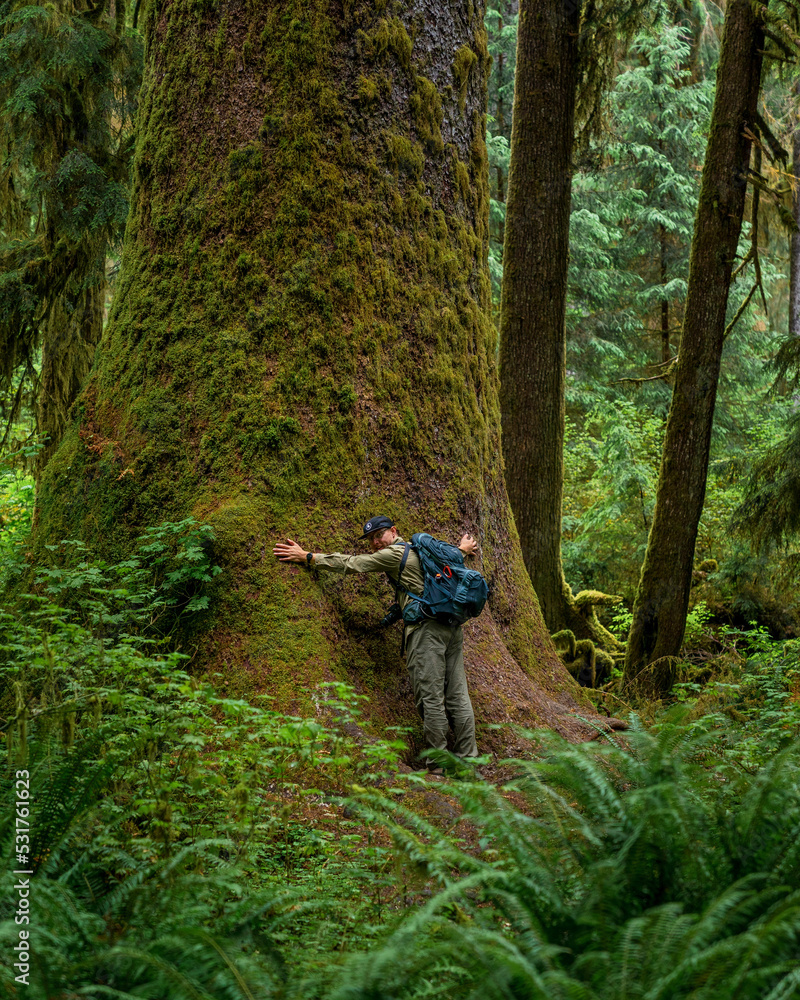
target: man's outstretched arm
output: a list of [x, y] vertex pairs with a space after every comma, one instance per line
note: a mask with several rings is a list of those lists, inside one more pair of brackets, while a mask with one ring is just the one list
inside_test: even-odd
[[[272, 553], [282, 562], [314, 565], [316, 560], [320, 560], [320, 569], [324, 569], [351, 572], [391, 571], [399, 562], [401, 557], [395, 545], [370, 555], [348, 556], [327, 556], [322, 552], [313, 553], [310, 562], [307, 558], [310, 553], [288, 537], [285, 543], [276, 543]], [[474, 556], [478, 550], [478, 543], [470, 534], [464, 534], [457, 546], [465, 557]]]
[[282, 562], [308, 565], [323, 571], [348, 574], [353, 573], [386, 572], [391, 573], [396, 571], [402, 557], [402, 546], [393, 545], [373, 553], [356, 555], [349, 555], [338, 553], [313, 552], [311, 561], [306, 558], [310, 553], [288, 537], [285, 543], [276, 543], [273, 548], [274, 555]]

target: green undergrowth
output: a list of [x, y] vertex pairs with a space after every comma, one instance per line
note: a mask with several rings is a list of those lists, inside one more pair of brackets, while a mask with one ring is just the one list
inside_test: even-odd
[[[192, 989], [235, 988], [257, 954], [278, 956], [269, 972], [277, 984], [286, 978], [278, 948], [303, 926], [318, 944], [306, 971], [314, 974], [321, 952], [370, 938], [369, 919], [381, 920], [382, 848], [366, 841], [330, 799], [356, 777], [365, 784], [388, 779], [405, 745], [390, 733], [381, 741], [363, 743], [346, 734], [357, 726], [361, 698], [344, 685], [328, 685], [309, 693], [318, 713], [308, 719], [273, 711], [268, 696], [251, 703], [219, 695], [213, 684], [187, 673], [187, 656], [174, 648], [184, 619], [204, 613], [215, 570], [203, 548], [210, 535], [203, 525], [185, 523], [152, 528], [142, 535], [139, 558], [112, 565], [89, 559], [81, 543], [68, 542], [53, 548], [60, 561], [37, 571], [32, 592], [7, 601], [0, 612], [0, 712], [6, 751], [2, 769], [3, 818], [0, 827], [5, 856], [32, 873], [32, 910], [16, 912], [10, 867], [1, 876], [7, 887], [0, 913], [0, 940], [17, 942], [17, 916], [31, 916], [33, 956], [29, 974], [34, 996], [53, 997], [66, 988], [150, 989], [170, 983], [170, 996], [197, 995]], [[3, 984], [13, 989], [14, 973], [4, 964]], [[329, 915], [308, 923], [310, 911]], [[302, 891], [313, 876], [316, 892]]]
[[[591, 699], [600, 707], [611, 714], [623, 716], [634, 709], [651, 725], [670, 720], [691, 727], [733, 726], [735, 749], [730, 750], [741, 768], [755, 773], [800, 736], [800, 639], [774, 640], [767, 628], [753, 621], [748, 629], [716, 625], [712, 609], [702, 600], [688, 614], [684, 644], [676, 668], [676, 680], [668, 698], [656, 702], [627, 699], [621, 666], [616, 666], [603, 689], [590, 692]], [[630, 613], [622, 609], [611, 618], [610, 627], [619, 634], [624, 634], [630, 623]]]
[[[696, 635], [694, 649], [688, 649], [683, 669], [683, 679], [674, 686], [673, 695], [678, 704], [672, 711], [679, 714], [686, 712], [693, 722], [707, 724], [716, 719], [734, 720], [737, 726], [737, 753], [740, 766], [755, 771], [800, 735], [800, 640], [795, 639], [775, 642], [766, 629], [753, 623], [749, 629], [716, 629], [706, 624], [705, 643]], [[709, 639], [717, 647], [710, 656], [708, 651]]]
[[[360, 726], [366, 698], [339, 682], [307, 692], [314, 713], [293, 715], [274, 710], [268, 696], [249, 701], [220, 695], [218, 677], [193, 677], [188, 657], [177, 648], [189, 620], [215, 611], [213, 541], [206, 526], [186, 521], [144, 531], [136, 558], [115, 565], [92, 560], [79, 543], [61, 543], [35, 575], [29, 595], [7, 598], [0, 614], [0, 715], [6, 750], [0, 777], [2, 854], [31, 875], [31, 925], [22, 924], [12, 865], [0, 874], [0, 946], [12, 949], [22, 928], [32, 931], [26, 995], [48, 999], [66, 992], [86, 996], [254, 997], [353, 1000], [381, 997], [503, 998], [608, 997], [635, 994], [671, 998], [789, 998], [799, 995], [800, 817], [796, 649], [754, 629], [729, 638], [730, 674], [677, 688], [682, 701], [648, 728], [633, 714], [623, 735], [573, 747], [547, 731], [523, 733], [536, 749], [530, 759], [503, 762], [513, 778], [500, 787], [467, 769], [438, 780], [406, 771], [402, 730], [369, 739]], [[0, 983], [18, 990], [20, 969], [3, 963]]]
[[33, 516], [35, 489], [33, 478], [20, 462], [32, 465], [39, 450], [36, 444], [26, 444], [18, 451], [3, 450], [0, 454], [0, 590], [24, 562], [24, 552], [29, 539]]

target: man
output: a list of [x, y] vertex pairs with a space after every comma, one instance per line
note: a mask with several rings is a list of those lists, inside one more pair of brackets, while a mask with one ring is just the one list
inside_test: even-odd
[[[448, 717], [452, 724], [455, 754], [463, 758], [477, 757], [474, 715], [467, 687], [463, 658], [463, 634], [459, 624], [444, 624], [433, 619], [426, 619], [417, 624], [404, 626], [407, 664], [417, 708], [422, 718], [426, 743], [430, 749], [445, 750], [449, 728]], [[373, 554], [359, 555], [309, 553], [291, 539], [274, 545], [273, 553], [280, 561], [304, 564], [326, 572], [354, 573], [385, 572], [395, 586], [398, 602], [402, 609], [415, 596], [421, 596], [424, 588], [424, 574], [417, 554], [410, 548], [401, 571], [406, 544], [389, 517], [379, 515], [367, 521], [359, 540], [368, 540]], [[478, 543], [466, 533], [457, 546], [465, 556], [475, 555]]]

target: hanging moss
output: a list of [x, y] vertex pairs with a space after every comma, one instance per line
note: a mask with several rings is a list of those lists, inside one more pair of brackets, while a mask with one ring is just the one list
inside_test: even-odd
[[573, 630], [565, 629], [553, 634], [552, 639], [565, 665], [581, 686], [590, 687], [600, 687], [611, 678], [616, 661], [613, 655], [595, 644], [591, 639], [577, 640]]
[[[612, 672], [617, 662], [611, 654], [600, 648], [596, 648], [595, 653], [595, 686], [600, 687], [610, 680], [612, 676]], [[620, 667], [622, 662], [620, 657]]]
[[412, 57], [413, 45], [410, 37], [405, 27], [398, 17], [394, 17], [388, 20], [382, 19], [372, 31], [359, 30], [357, 34], [357, 45], [360, 57], [372, 62], [376, 62], [389, 56], [393, 55], [405, 72], [412, 73]]
[[592, 640], [578, 640], [575, 645], [574, 657], [566, 661], [567, 668], [581, 686], [594, 688], [596, 684], [596, 648]]
[[457, 51], [452, 65], [454, 79], [458, 93], [458, 102], [460, 111], [464, 114], [466, 103], [467, 91], [471, 73], [478, 61], [478, 57], [469, 45], [463, 45]]
[[425, 143], [430, 153], [439, 155], [443, 152], [444, 146], [441, 131], [443, 119], [443, 113], [441, 97], [434, 83], [423, 76], [418, 76], [416, 80], [416, 88], [409, 98], [409, 104], [417, 126], [417, 130], [420, 136]]
[[[411, 141], [406, 137], [387, 132], [386, 141], [388, 162], [391, 168], [404, 173], [417, 180], [422, 176], [425, 163], [424, 154], [419, 144]], [[398, 204], [402, 206], [402, 201]]]
[[574, 633], [570, 630], [562, 630], [552, 635], [552, 640], [559, 651], [563, 651], [566, 655], [566, 659], [573, 660], [576, 654], [576, 639]]

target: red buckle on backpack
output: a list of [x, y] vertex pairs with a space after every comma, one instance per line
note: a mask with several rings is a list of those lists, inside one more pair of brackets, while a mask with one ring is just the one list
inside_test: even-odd
[[452, 573], [451, 569], [448, 565], [444, 565], [442, 570], [444, 574], [447, 578], [452, 578]]

